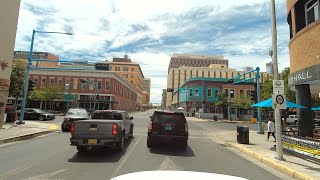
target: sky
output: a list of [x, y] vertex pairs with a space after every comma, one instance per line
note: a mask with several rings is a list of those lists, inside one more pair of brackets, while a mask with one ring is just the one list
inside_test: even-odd
[[[268, 52], [272, 49], [270, 0], [148, 0], [21, 0], [15, 50], [29, 51], [32, 32], [33, 29], [40, 31], [57, 31], [73, 33], [72, 36], [53, 34], [36, 34], [34, 44], [34, 51], [42, 51], [49, 52], [65, 60], [87, 60], [91, 62], [110, 60], [114, 57], [123, 57], [126, 53], [134, 62], [139, 63], [146, 78], [151, 78], [151, 103], [160, 103], [162, 91], [166, 86], [168, 65], [173, 54], [195, 54], [222, 55], [229, 60], [229, 66], [241, 71], [245, 66], [259, 67], [264, 71], [266, 70], [265, 63], [272, 61]], [[286, 0], [276, 0], [278, 52], [279, 71], [290, 66], [288, 45], [289, 41], [289, 29], [286, 19]]]

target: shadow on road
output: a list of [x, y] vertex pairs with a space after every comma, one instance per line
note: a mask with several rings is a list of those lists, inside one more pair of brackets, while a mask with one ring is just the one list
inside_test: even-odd
[[126, 153], [127, 149], [131, 143], [134, 138], [134, 137], [128, 140], [127, 140], [123, 151], [122, 152], [118, 152], [110, 148], [95, 148], [87, 152], [79, 153], [78, 151], [72, 158], [68, 159], [68, 162], [84, 163], [95, 163], [114, 162], [118, 162], [122, 156]]
[[193, 151], [189, 145], [185, 150], [179, 147], [180, 146], [170, 145], [160, 145], [150, 149], [150, 153], [159, 154], [161, 154], [171, 156], [175, 156], [190, 157], [194, 157], [195, 155]]

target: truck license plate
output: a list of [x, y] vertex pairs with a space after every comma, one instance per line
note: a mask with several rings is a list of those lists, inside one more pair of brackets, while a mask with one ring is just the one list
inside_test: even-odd
[[88, 139], [88, 144], [97, 144], [97, 139]]
[[165, 126], [165, 130], [168, 131], [172, 131], [172, 127], [170, 126]]

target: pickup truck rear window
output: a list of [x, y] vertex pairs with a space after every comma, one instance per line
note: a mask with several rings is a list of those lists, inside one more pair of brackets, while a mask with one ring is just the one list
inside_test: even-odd
[[96, 112], [98, 113], [94, 113], [92, 117], [92, 119], [96, 119], [111, 120], [122, 120], [122, 117], [120, 113], [104, 112]]

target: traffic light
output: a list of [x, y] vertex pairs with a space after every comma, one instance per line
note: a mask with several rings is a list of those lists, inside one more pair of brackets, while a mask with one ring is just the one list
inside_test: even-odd
[[250, 95], [251, 99], [253, 102], [257, 102], [257, 91], [256, 90], [252, 90], [251, 92], [250, 90]]
[[28, 91], [33, 91], [34, 89], [34, 84], [35, 84], [33, 80], [29, 80], [28, 83]]
[[86, 83], [88, 81], [85, 79], [81, 79], [81, 81], [80, 79], [81, 83]]

